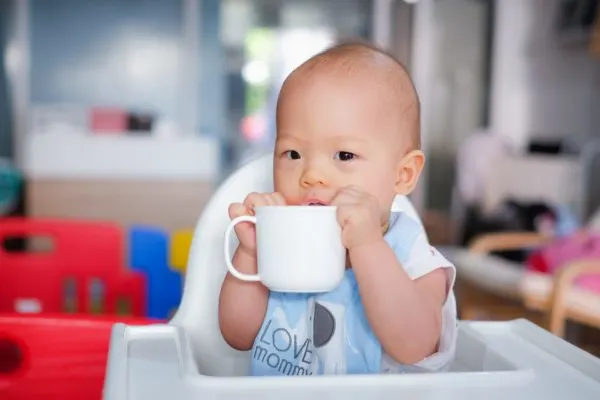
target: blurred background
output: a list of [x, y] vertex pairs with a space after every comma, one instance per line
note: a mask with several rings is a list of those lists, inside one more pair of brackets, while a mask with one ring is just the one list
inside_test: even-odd
[[[431, 120], [423, 133], [431, 156], [431, 182], [424, 181], [422, 194], [415, 199], [420, 208], [448, 208], [453, 176], [453, 152], [461, 138], [489, 123], [489, 108], [493, 13], [492, 1], [459, 1], [421, 2], [354, 0], [175, 0], [52, 0], [2, 0], [2, 52], [4, 59], [0, 91], [2, 119], [0, 154], [13, 162], [25, 175], [24, 201], [28, 215], [113, 219], [122, 223], [147, 222], [170, 228], [188, 227], [196, 219], [214, 187], [248, 157], [269, 150], [274, 138], [273, 110], [279, 88], [288, 73], [312, 55], [341, 39], [359, 38], [370, 40], [390, 51], [413, 70]], [[436, 189], [424, 195], [432, 184]]]
[[[280, 85], [290, 71], [312, 55], [340, 39], [366, 38], [391, 52], [411, 70], [423, 103], [423, 142], [429, 161], [425, 177], [412, 201], [435, 228], [440, 241], [453, 241], [453, 207], [464, 201], [471, 202], [470, 194], [460, 193], [459, 149], [474, 136], [483, 135], [508, 149], [515, 162], [543, 162], [565, 171], [579, 163], [582, 151], [600, 137], [600, 74], [592, 40], [597, 1], [579, 0], [447, 0], [441, 1], [351, 0], [0, 0], [0, 55], [0, 155], [24, 173], [21, 211], [31, 215], [110, 219], [125, 224], [136, 222], [153, 223], [168, 228], [184, 228], [193, 224], [213, 189], [247, 158], [270, 149], [274, 139], [273, 110]], [[583, 219], [600, 200], [599, 188], [579, 177], [559, 194], [539, 193], [543, 200], [566, 202]], [[507, 187], [476, 190], [488, 209], [496, 207]], [[559, 177], [547, 177], [547, 185], [561, 184]], [[524, 165], [517, 167], [533, 176], [538, 174]]]
[[[228, 175], [246, 161], [270, 150], [274, 139], [274, 106], [281, 83], [297, 65], [338, 40], [354, 38], [369, 40], [394, 54], [411, 72], [422, 102], [422, 139], [428, 162], [422, 181], [411, 198], [423, 218], [429, 237], [456, 263], [466, 284], [458, 287], [464, 318], [511, 318], [518, 315], [540, 321], [568, 319], [600, 327], [600, 279], [586, 285], [584, 310], [558, 315], [551, 299], [556, 290], [556, 257], [540, 266], [539, 256], [558, 239], [568, 240], [583, 232], [594, 240], [592, 227], [600, 225], [600, 67], [600, 9], [598, 0], [29, 0], [0, 0], [0, 215], [65, 220], [110, 221], [126, 229], [138, 223], [171, 232], [192, 229], [212, 193]], [[600, 241], [561, 253], [560, 262], [583, 257], [600, 259]], [[523, 289], [526, 279], [533, 278], [531, 292]], [[480, 311], [467, 313], [468, 304], [479, 305]], [[538, 277], [548, 278], [541, 287]]]

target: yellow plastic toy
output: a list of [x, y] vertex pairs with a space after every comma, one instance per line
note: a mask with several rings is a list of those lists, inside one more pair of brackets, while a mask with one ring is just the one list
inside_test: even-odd
[[171, 268], [183, 274], [185, 274], [190, 249], [194, 232], [191, 228], [190, 230], [178, 230], [173, 232], [170, 247], [170, 264]]

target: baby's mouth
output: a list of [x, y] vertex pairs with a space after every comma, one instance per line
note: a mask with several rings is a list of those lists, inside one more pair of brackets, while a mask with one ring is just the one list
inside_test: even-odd
[[327, 204], [323, 202], [316, 200], [312, 201], [308, 201], [303, 203], [303, 205], [310, 206], [326, 206]]

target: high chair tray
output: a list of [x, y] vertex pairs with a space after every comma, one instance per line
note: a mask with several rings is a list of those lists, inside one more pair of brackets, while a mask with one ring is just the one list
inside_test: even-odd
[[203, 399], [328, 399], [337, 400], [360, 399], [477, 399], [559, 399], [600, 400], [600, 360], [529, 322], [523, 319], [506, 322], [460, 322], [456, 358], [448, 372], [393, 375], [371, 375], [271, 377], [219, 377], [202, 374], [203, 366], [228, 361], [219, 359], [203, 359], [202, 355], [196, 354], [197, 364], [193, 357], [191, 345], [184, 328], [172, 325], [130, 326], [118, 323], [113, 327], [104, 393], [104, 400]]

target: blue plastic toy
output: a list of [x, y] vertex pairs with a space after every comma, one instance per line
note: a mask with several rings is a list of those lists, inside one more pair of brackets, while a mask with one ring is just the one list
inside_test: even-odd
[[182, 279], [180, 274], [169, 267], [168, 262], [169, 235], [159, 228], [136, 225], [129, 229], [129, 258], [131, 268], [144, 273], [147, 277], [148, 309], [148, 316], [152, 318], [168, 319], [180, 303], [182, 295]]

